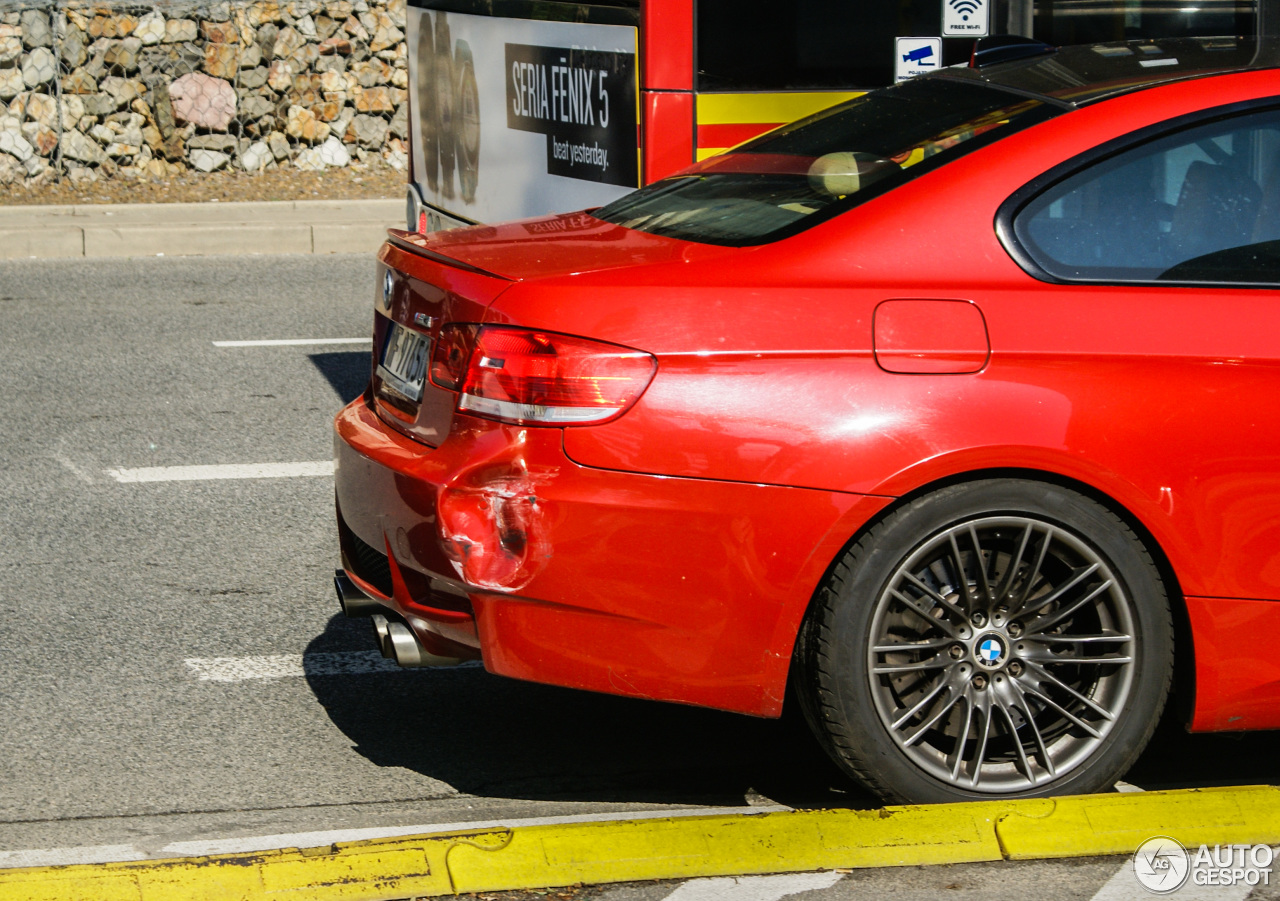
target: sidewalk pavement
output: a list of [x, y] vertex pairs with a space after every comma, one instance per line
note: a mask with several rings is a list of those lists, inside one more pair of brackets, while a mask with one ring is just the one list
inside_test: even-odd
[[405, 227], [403, 199], [92, 205], [0, 206], [0, 259], [204, 255], [376, 252], [389, 227]]

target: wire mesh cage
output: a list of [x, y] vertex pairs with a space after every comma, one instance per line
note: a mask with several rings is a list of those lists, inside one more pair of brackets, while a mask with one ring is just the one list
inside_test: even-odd
[[76, 181], [125, 176], [164, 177], [189, 170], [208, 172], [230, 168], [253, 172], [284, 166], [316, 170], [379, 159], [399, 169], [407, 166], [407, 79], [403, 0], [254, 0], [99, 2], [80, 0], [0, 1], [0, 185], [31, 184], [67, 178]]

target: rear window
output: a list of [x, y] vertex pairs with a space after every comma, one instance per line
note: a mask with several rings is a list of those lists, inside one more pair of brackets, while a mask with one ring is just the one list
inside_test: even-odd
[[967, 152], [1058, 113], [1055, 107], [984, 86], [938, 78], [922, 78], [876, 91], [794, 123], [614, 201], [593, 214], [603, 220], [645, 232], [697, 242], [735, 246], [766, 243], [787, 237], [888, 191]]

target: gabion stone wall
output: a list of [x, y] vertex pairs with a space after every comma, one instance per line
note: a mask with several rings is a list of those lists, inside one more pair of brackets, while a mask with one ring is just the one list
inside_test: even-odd
[[148, 3], [27, 2], [18, 7], [0, 0], [0, 185], [33, 184], [64, 178], [80, 181], [109, 177], [166, 177], [189, 169], [208, 172], [232, 167], [251, 172], [282, 166], [314, 170], [379, 159], [401, 170], [407, 165], [407, 73], [404, 34], [405, 0], [310, 0], [194, 3], [158, 0]]

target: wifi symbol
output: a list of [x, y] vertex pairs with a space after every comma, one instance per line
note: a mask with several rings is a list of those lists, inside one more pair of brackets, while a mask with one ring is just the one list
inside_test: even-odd
[[968, 21], [970, 16], [982, 7], [980, 0], [948, 0], [948, 4], [961, 16], [962, 21]]

